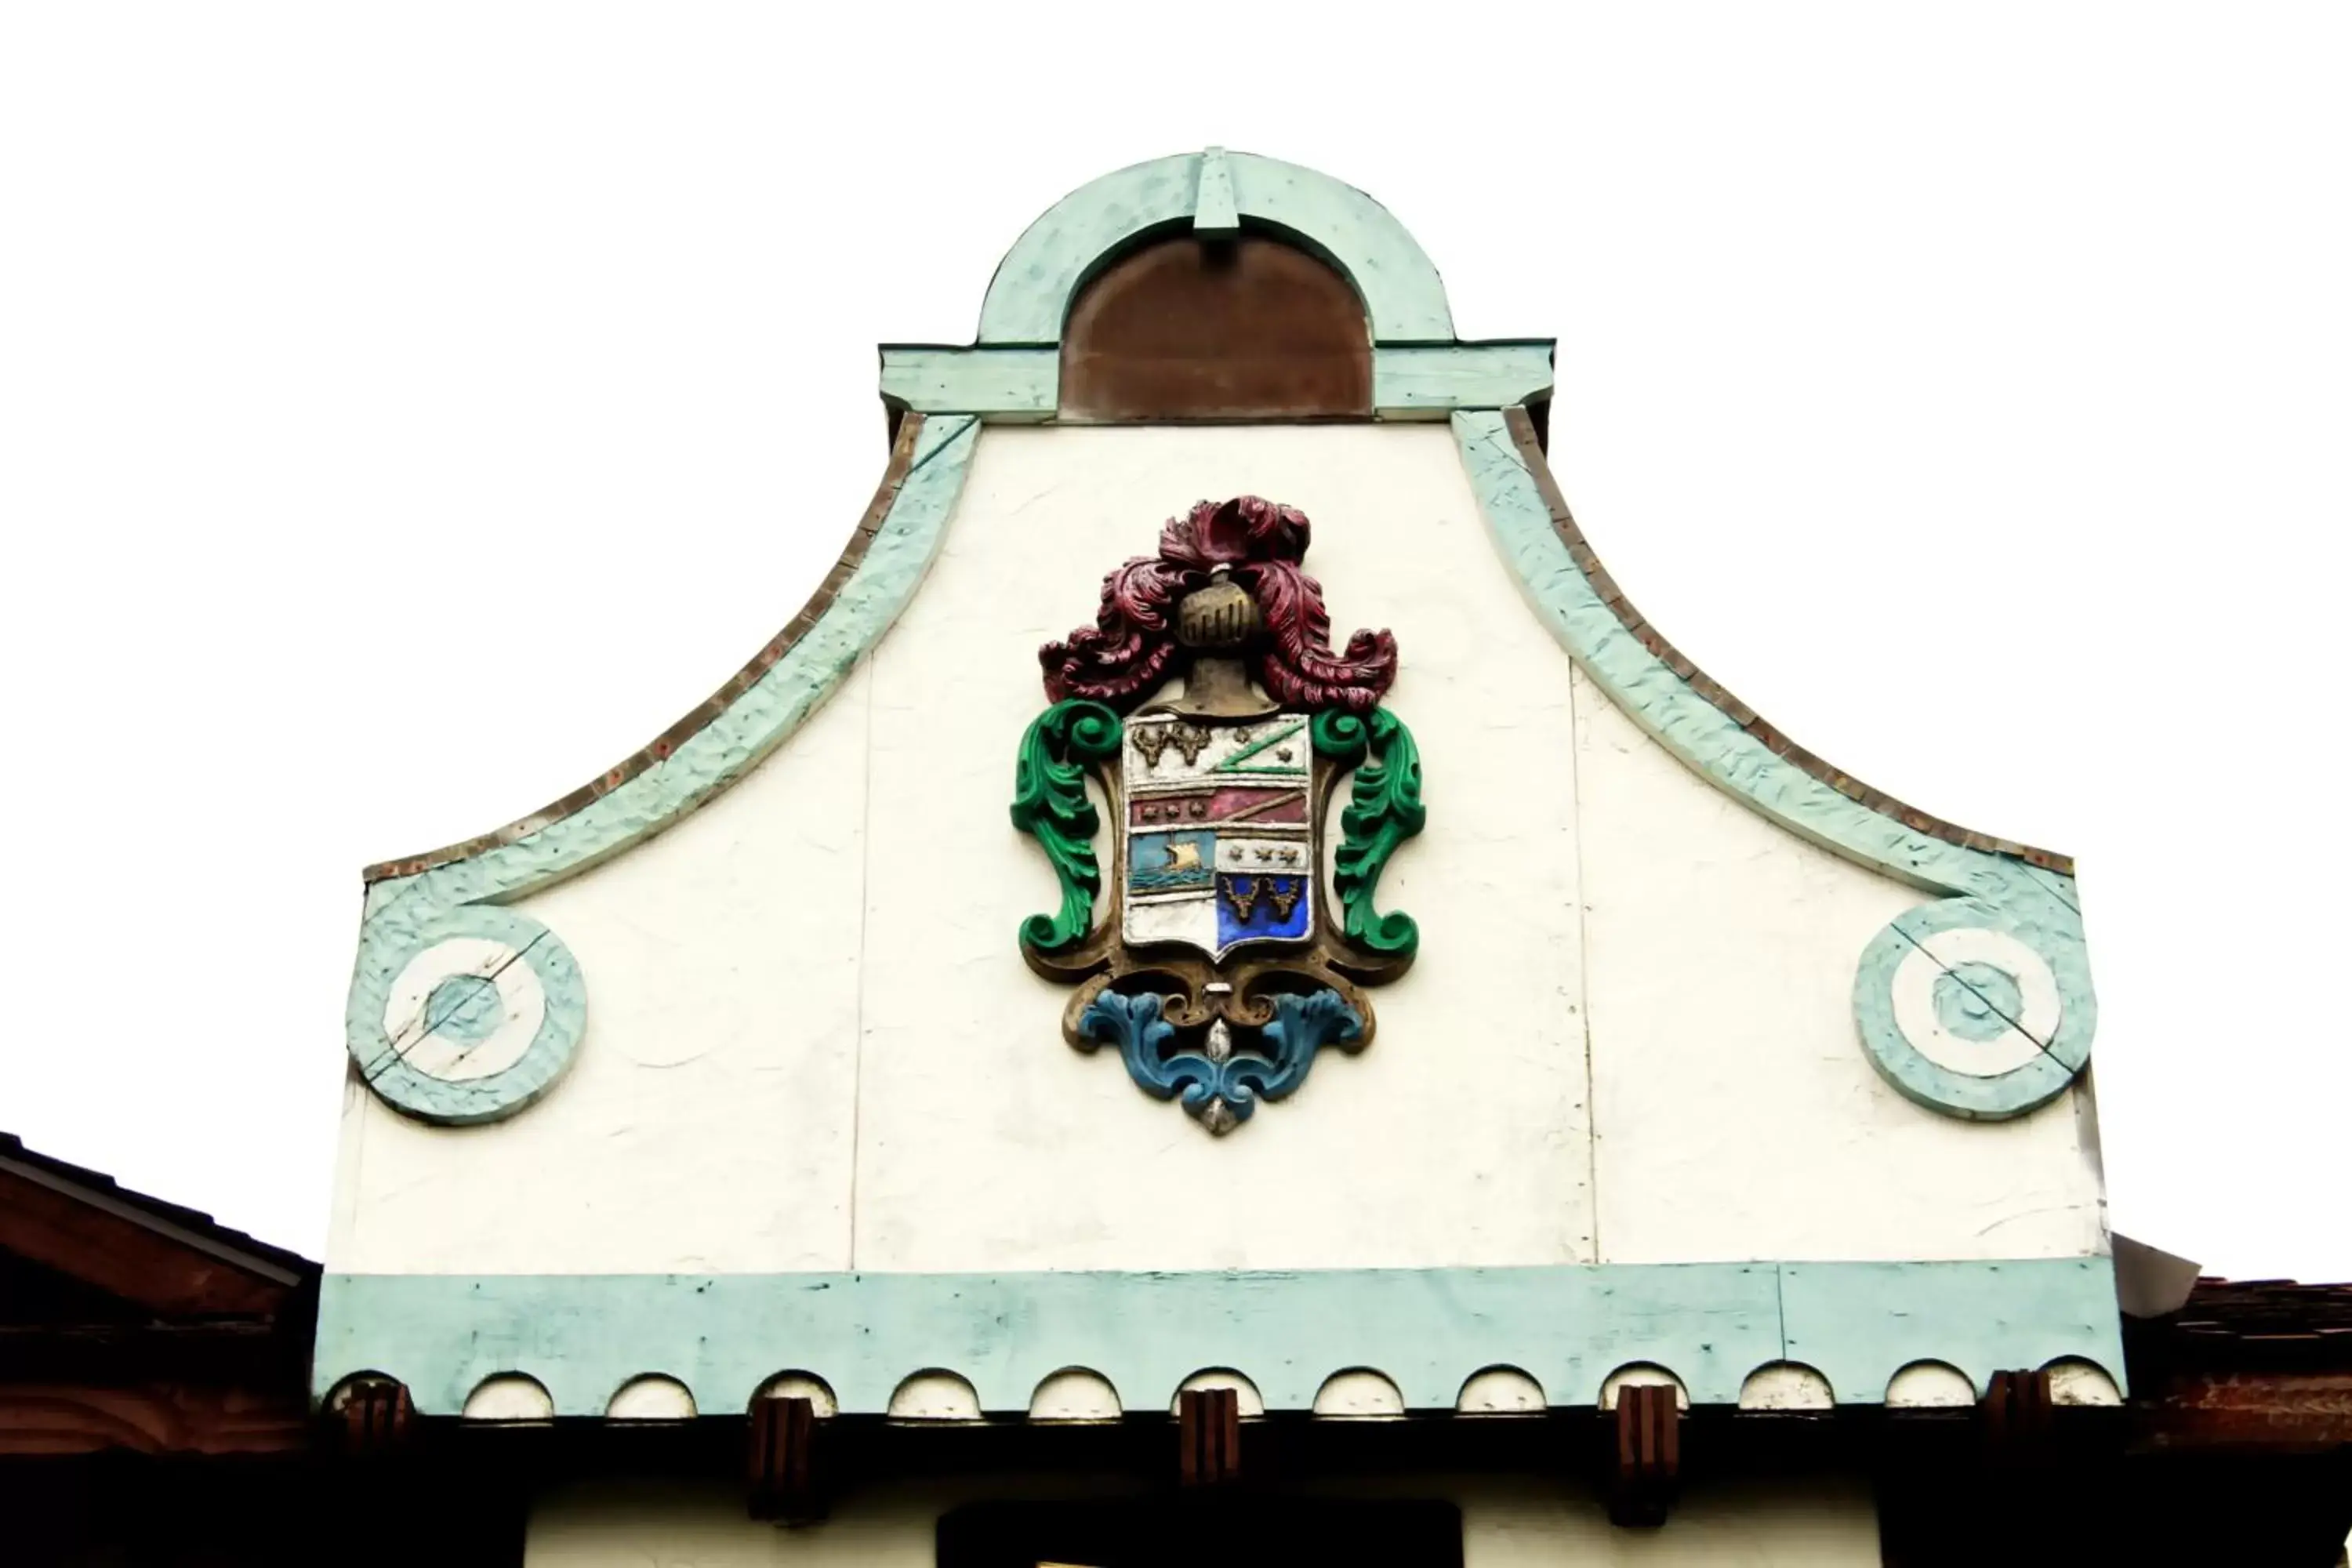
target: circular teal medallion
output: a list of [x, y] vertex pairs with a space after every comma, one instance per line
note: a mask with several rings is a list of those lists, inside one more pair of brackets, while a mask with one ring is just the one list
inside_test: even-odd
[[2021, 923], [1980, 898], [1954, 897], [1906, 910], [1871, 940], [1855, 972], [1854, 1015], [1863, 1043], [1877, 1070], [1899, 1091], [1929, 1110], [1972, 1120], [1996, 1121], [2026, 1114], [2061, 1095], [2087, 1064], [2096, 1006], [2078, 929], [2069, 923]]
[[457, 974], [440, 981], [430, 993], [425, 1012], [430, 1032], [468, 1046], [478, 1044], [496, 1031], [505, 1016], [505, 1007], [497, 985], [490, 980], [473, 974]]
[[2000, 1037], [2022, 1014], [2022, 989], [2010, 973], [1990, 963], [1973, 960], [1963, 962], [1936, 977], [1932, 996], [1937, 1021], [1953, 1035], [1964, 1040], [1981, 1044]]
[[586, 994], [576, 963], [556, 934], [530, 915], [499, 906], [467, 905], [395, 921], [380, 920], [367, 929], [346, 1010], [346, 1038], [359, 1074], [379, 1097], [405, 1114], [444, 1125], [471, 1125], [509, 1116], [543, 1095], [567, 1069], [585, 1027]]

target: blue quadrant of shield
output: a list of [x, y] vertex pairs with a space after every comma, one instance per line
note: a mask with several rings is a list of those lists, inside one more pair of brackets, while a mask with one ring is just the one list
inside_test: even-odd
[[1219, 872], [1215, 879], [1219, 949], [1226, 949], [1245, 939], [1297, 938], [1307, 935], [1310, 913], [1307, 877], [1299, 875], [1241, 874]]

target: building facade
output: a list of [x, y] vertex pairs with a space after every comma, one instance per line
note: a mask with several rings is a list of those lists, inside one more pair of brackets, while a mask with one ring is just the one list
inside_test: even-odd
[[347, 1022], [351, 1068], [310, 1392], [354, 1453], [423, 1455], [511, 1513], [475, 1534], [488, 1562], [1129, 1563], [1192, 1561], [1924, 1563], [1986, 1537], [2053, 1549], [2098, 1527], [2083, 1490], [2118, 1462], [2130, 1386], [2087, 1069], [2097, 1018], [2071, 862], [1907, 807], [1797, 744], [1696, 668], [1632, 605], [1567, 510], [1545, 458], [1551, 343], [1459, 342], [1435, 268], [1367, 195], [1307, 169], [1214, 148], [1107, 174], [1038, 217], [999, 267], [972, 346], [883, 348], [890, 450], [876, 498], [814, 597], [731, 682], [650, 745], [561, 802], [478, 839], [371, 868]]

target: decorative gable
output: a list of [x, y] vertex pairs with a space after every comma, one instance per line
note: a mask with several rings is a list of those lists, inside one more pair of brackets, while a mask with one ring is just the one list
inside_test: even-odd
[[1696, 1402], [1935, 1400], [2008, 1368], [2083, 1361], [2109, 1393], [2122, 1372], [2085, 1067], [2095, 1018], [2070, 864], [1910, 809], [1798, 747], [1685, 659], [1628, 603], [1564, 508], [1542, 452], [1550, 344], [1458, 342], [1429, 260], [1377, 203], [1308, 170], [1214, 149], [1118, 171], [1056, 205], [1005, 258], [971, 348], [885, 348], [893, 446], [877, 496], [816, 596], [728, 686], [646, 750], [564, 800], [483, 838], [372, 869], [348, 1023], [353, 1067], [317, 1375], [321, 1391], [362, 1369], [401, 1378], [428, 1415], [527, 1383], [529, 1409], [593, 1415], [647, 1375], [670, 1380], [692, 1411], [732, 1412], [787, 1372], [848, 1412], [1021, 1411], [1075, 1367], [1127, 1409], [1162, 1407], [1196, 1374], [1238, 1377], [1268, 1409], [1316, 1407], [1330, 1376], [1371, 1369], [1402, 1408], [1452, 1407], [1498, 1366], [1552, 1405], [1591, 1405], [1644, 1367]]

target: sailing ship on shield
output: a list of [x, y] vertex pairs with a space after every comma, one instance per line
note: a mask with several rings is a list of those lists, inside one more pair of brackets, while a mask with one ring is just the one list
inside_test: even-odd
[[[1115, 1043], [1139, 1085], [1160, 1099], [1176, 1098], [1213, 1132], [1223, 1133], [1302, 1084], [1321, 1044], [1359, 1050], [1372, 1037], [1372, 1011], [1360, 988], [1401, 976], [1417, 951], [1418, 929], [1408, 915], [1374, 910], [1373, 892], [1389, 858], [1423, 823], [1418, 756], [1403, 723], [1380, 703], [1396, 674], [1397, 647], [1388, 631], [1354, 633], [1344, 652], [1332, 650], [1319, 585], [1301, 569], [1311, 526], [1297, 510], [1246, 496], [1198, 506], [1164, 527], [1157, 557], [1136, 557], [1106, 576], [1097, 623], [1041, 650], [1050, 706], [1023, 738], [1013, 819], [1044, 847], [1060, 879], [1062, 909], [1024, 922], [1021, 949], [1039, 974], [1079, 986], [1065, 1013], [1065, 1037], [1083, 1050]], [[1090, 771], [1113, 809], [1108, 910], [1097, 913], [1104, 885], [1094, 843], [1102, 825], [1085, 786]], [[1351, 784], [1339, 842], [1327, 852], [1321, 829], [1333, 790]]]

